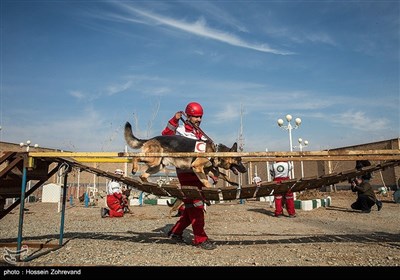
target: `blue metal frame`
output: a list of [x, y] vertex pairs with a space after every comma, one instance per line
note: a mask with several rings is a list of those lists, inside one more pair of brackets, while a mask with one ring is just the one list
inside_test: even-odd
[[[19, 222], [18, 230], [17, 245], [17, 252], [21, 251], [22, 240], [23, 222], [24, 215], [25, 195], [27, 179], [27, 169], [25, 166], [25, 162], [24, 162], [22, 178], [21, 191], [21, 195], [20, 199], [21, 199], [20, 205]], [[20, 256], [18, 253], [17, 257], [17, 261], [20, 261]]]
[[64, 182], [63, 193], [62, 208], [61, 215], [60, 232], [59, 245], [61, 246], [63, 243], [64, 228], [65, 212], [66, 204], [67, 186], [67, 179], [69, 171], [69, 167], [67, 167], [64, 173]]

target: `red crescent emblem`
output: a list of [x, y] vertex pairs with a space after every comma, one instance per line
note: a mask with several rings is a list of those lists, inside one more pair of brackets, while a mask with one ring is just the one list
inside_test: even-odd
[[205, 152], [205, 143], [203, 142], [196, 142], [195, 151], [196, 152]]

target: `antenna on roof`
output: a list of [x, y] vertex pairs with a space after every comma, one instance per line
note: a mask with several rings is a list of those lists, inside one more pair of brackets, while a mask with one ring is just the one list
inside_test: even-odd
[[241, 152], [244, 150], [244, 144], [243, 127], [243, 106], [241, 103], [240, 123], [240, 130], [238, 138], [238, 151]]
[[[243, 116], [243, 106], [241, 103], [240, 125], [240, 130], [238, 140], [238, 151], [241, 152], [244, 150], [244, 145], [243, 128], [243, 120], [242, 122]], [[242, 185], [242, 173], [240, 173], [239, 176], [238, 181], [239, 185], [239, 189], [241, 189]], [[240, 200], [240, 204], [244, 204], [245, 202], [245, 200], [241, 199]]]

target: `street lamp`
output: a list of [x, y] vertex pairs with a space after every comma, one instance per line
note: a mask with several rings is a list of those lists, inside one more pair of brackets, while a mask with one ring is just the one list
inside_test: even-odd
[[[302, 138], [298, 138], [298, 140], [299, 146], [295, 146], [294, 148], [299, 148], [300, 152], [302, 152], [304, 147], [308, 146], [309, 142], [306, 140], [302, 141], [304, 140]], [[303, 179], [304, 175], [304, 172], [303, 161], [301, 161], [301, 176]], [[303, 144], [304, 142], [304, 146]]]
[[[291, 134], [292, 129], [296, 129], [300, 126], [301, 122], [301, 120], [300, 118], [296, 118], [295, 121], [295, 126], [293, 126], [291, 125], [292, 115], [289, 114], [285, 117], [288, 123], [287, 125], [284, 125], [284, 123], [283, 119], [278, 119], [277, 122], [278, 126], [285, 130], [288, 130], [289, 134], [289, 142], [290, 152], [294, 151], [293, 150], [292, 137], [292, 132]], [[291, 179], [295, 178], [294, 177], [294, 167], [293, 162], [291, 162], [292, 166], [291, 173]]]
[[[269, 161], [266, 162], [266, 166], [267, 180], [268, 182], [271, 181], [270, 167], [269, 162]], [[268, 152], [268, 148], [266, 148], [266, 152]]]
[[[29, 152], [29, 149], [31, 145], [31, 141], [29, 140], [28, 139], [26, 143], [21, 142], [20, 145], [21, 148], [25, 146], [26, 146], [26, 152]], [[38, 144], [34, 144], [34, 148], [38, 148], [39, 146]]]

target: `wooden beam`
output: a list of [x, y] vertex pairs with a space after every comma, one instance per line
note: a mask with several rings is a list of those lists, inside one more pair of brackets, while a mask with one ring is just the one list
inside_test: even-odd
[[29, 157], [69, 157], [76, 158], [80, 157], [93, 158], [116, 158], [145, 157], [223, 157], [260, 157], [269, 158], [294, 157], [292, 158], [300, 157], [304, 158], [317, 157], [329, 157], [352, 156], [386, 156], [394, 158], [400, 158], [400, 149], [394, 149], [390, 150], [384, 149], [386, 150], [355, 150], [333, 151], [313, 151], [291, 152], [219, 152], [201, 153], [191, 152], [155, 153], [129, 152], [73, 152], [29, 152]]
[[114, 158], [100, 157], [102, 158], [94, 157], [75, 157], [71, 159], [78, 161], [78, 162], [93, 163], [129, 163], [132, 161], [128, 158]]
[[319, 156], [297, 157], [258, 157], [242, 158], [242, 162], [256, 162], [277, 161], [281, 160], [300, 161], [352, 161], [360, 160], [383, 161], [390, 161], [394, 160], [396, 161], [400, 161], [400, 155], [395, 155], [391, 156], [387, 155], [354, 155], [352, 156]]

